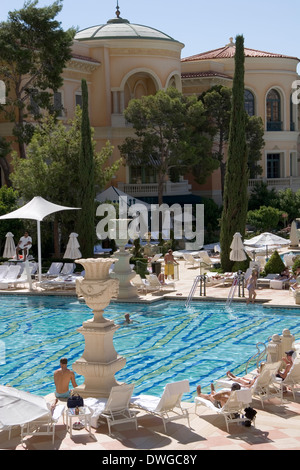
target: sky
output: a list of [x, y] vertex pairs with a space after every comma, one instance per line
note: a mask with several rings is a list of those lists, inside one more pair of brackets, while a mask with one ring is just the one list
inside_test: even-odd
[[[300, 0], [253, 0], [249, 2], [242, 0], [216, 0], [212, 2], [195, 0], [129, 0], [118, 0], [122, 18], [128, 19], [131, 23], [149, 26], [164, 32], [185, 45], [182, 51], [182, 58], [221, 47], [229, 43], [229, 38], [244, 35], [244, 47], [269, 52], [278, 53], [300, 58], [300, 42], [299, 38], [300, 12]], [[104, 24], [110, 19], [115, 17], [117, 0], [63, 0], [63, 9], [56, 19], [60, 21], [63, 30], [73, 26], [80, 30], [92, 26]], [[0, 0], [0, 21], [6, 21], [8, 17], [8, 12], [21, 9], [24, 5], [24, 0]], [[55, 0], [39, 0], [38, 7], [53, 4]]]

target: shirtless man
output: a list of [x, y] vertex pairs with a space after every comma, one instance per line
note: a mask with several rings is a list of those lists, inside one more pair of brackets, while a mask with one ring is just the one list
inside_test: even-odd
[[214, 388], [213, 384], [211, 384], [211, 393], [209, 394], [203, 394], [201, 390], [201, 386], [199, 384], [197, 387], [197, 394], [198, 396], [206, 399], [211, 401], [217, 408], [222, 408], [228, 400], [232, 391], [238, 390], [242, 387], [237, 383], [233, 383], [231, 389], [231, 391], [224, 391], [216, 392]]
[[56, 398], [68, 398], [70, 395], [69, 384], [71, 380], [73, 387], [77, 387], [77, 385], [74, 372], [67, 368], [67, 359], [63, 357], [60, 361], [61, 368], [54, 372], [54, 381], [56, 388], [55, 394]]

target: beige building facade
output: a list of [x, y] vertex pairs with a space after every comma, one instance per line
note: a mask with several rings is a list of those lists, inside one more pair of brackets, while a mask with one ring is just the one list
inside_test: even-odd
[[[64, 85], [54, 96], [58, 105], [62, 104], [64, 110], [59, 118], [66, 121], [74, 116], [76, 105], [81, 104], [81, 79], [86, 79], [88, 85], [90, 122], [95, 131], [98, 151], [109, 140], [114, 147], [112, 162], [120, 158], [118, 147], [126, 137], [133, 134], [133, 130], [124, 119], [123, 112], [131, 99], [155, 93], [159, 90], [165, 90], [171, 86], [186, 94], [199, 94], [216, 84], [220, 84], [231, 87], [233, 81], [235, 47], [232, 38], [227, 45], [218, 49], [186, 58], [181, 58], [184, 45], [166, 34], [151, 27], [133, 24], [128, 20], [121, 17], [117, 7], [116, 17], [104, 24], [85, 29], [77, 33], [74, 41], [72, 58], [63, 72]], [[262, 117], [265, 128], [265, 146], [262, 156], [263, 177], [271, 187], [280, 188], [291, 187], [295, 190], [300, 187], [298, 106], [292, 103], [292, 84], [298, 79], [297, 66], [300, 61], [296, 58], [253, 50], [245, 48], [245, 74], [246, 104], [248, 112]], [[122, 165], [111, 184], [135, 197], [157, 197], [157, 187], [155, 174], [142, 168], [129, 168]], [[191, 194], [213, 198], [217, 203], [221, 203], [221, 189], [220, 174], [217, 170], [202, 186], [197, 185], [189, 175], [183, 175], [178, 183], [166, 181], [164, 194], [168, 196], [187, 196]], [[6, 137], [11, 126], [2, 122], [0, 126], [0, 135]], [[252, 179], [248, 186], [254, 185]]]

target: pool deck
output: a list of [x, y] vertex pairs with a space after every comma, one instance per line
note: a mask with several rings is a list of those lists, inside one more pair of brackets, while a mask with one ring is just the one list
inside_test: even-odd
[[[189, 410], [191, 429], [188, 428], [186, 420], [181, 420], [167, 424], [167, 433], [164, 432], [162, 421], [152, 416], [139, 412], [138, 417], [138, 430], [131, 424], [123, 424], [113, 428], [113, 435], [109, 437], [106, 423], [100, 426], [97, 430], [93, 429], [91, 438], [85, 429], [74, 431], [71, 439], [61, 419], [56, 428], [55, 443], [53, 445], [50, 437], [38, 436], [28, 438], [22, 447], [17, 429], [13, 431], [12, 437], [9, 441], [7, 432], [0, 433], [0, 449], [28, 450], [102, 450], [105, 456], [107, 451], [116, 456], [122, 451], [131, 451], [130, 455], [134, 456], [134, 451], [141, 450], [151, 452], [165, 451], [169, 452], [176, 451], [191, 455], [196, 453], [200, 450], [300, 450], [300, 395], [299, 391], [295, 402], [291, 393], [287, 392], [283, 405], [278, 398], [265, 402], [263, 410], [259, 400], [254, 399], [252, 405], [257, 411], [255, 427], [248, 428], [237, 424], [231, 424], [227, 434], [224, 418], [203, 407], [199, 407], [195, 415], [194, 403], [186, 403], [182, 404]], [[152, 302], [161, 298], [184, 299], [188, 296], [194, 279], [199, 273], [199, 269], [185, 267], [184, 262], [180, 260], [180, 280], [175, 282], [175, 291], [161, 291], [138, 296], [130, 301], [147, 302]], [[267, 288], [257, 289], [257, 297], [256, 302], [263, 302], [267, 305], [282, 307], [300, 308], [295, 302], [293, 295], [287, 290], [278, 290]], [[213, 287], [207, 287], [205, 297], [197, 295], [193, 296], [195, 300], [227, 300], [230, 288], [221, 285]], [[30, 293], [25, 289], [12, 291], [17, 294]], [[245, 302], [247, 298], [240, 298], [236, 296], [232, 300]], [[62, 295], [75, 295], [75, 293], [61, 291]], [[51, 402], [55, 396], [51, 395], [45, 398]], [[30, 294], [42, 294], [37, 289]]]

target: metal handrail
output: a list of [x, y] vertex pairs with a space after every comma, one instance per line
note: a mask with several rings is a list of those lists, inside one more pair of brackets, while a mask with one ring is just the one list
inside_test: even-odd
[[[258, 348], [258, 352], [253, 355], [247, 362], [246, 367], [246, 375], [248, 372], [248, 367], [250, 363], [251, 362], [257, 357], [256, 361], [256, 365], [258, 369], [259, 367], [259, 363], [264, 356], [266, 356], [267, 352], [267, 348], [265, 344], [266, 343], [259, 342], [256, 345], [257, 350]], [[264, 348], [264, 350], [260, 352], [259, 345], [262, 345]]]

